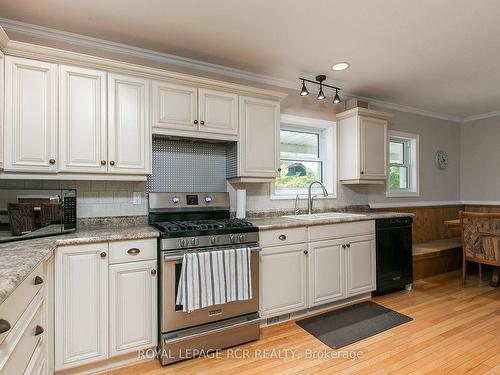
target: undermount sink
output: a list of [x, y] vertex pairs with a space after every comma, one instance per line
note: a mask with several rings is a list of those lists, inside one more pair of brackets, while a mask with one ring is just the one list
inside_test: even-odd
[[292, 215], [288, 215], [283, 217], [300, 220], [309, 220], [330, 219], [339, 219], [348, 218], [363, 217], [367, 215], [361, 214], [346, 213], [332, 212], [328, 212], [326, 213], [308, 214]]

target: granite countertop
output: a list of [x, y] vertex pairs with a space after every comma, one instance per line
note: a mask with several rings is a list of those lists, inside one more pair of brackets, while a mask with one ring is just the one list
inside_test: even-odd
[[331, 224], [379, 219], [386, 218], [408, 217], [412, 217], [415, 215], [411, 213], [391, 212], [342, 212], [342, 214], [350, 213], [362, 216], [342, 217], [334, 218], [318, 217], [317, 219], [311, 220], [290, 218], [282, 216], [276, 217], [269, 217], [249, 219], [251, 223], [259, 228], [259, 231], [263, 231], [276, 229], [300, 227], [309, 226]]
[[124, 240], [154, 238], [158, 236], [158, 231], [148, 225], [141, 224], [132, 226], [110, 226], [84, 227], [74, 232], [62, 235], [19, 241], [4, 243], [0, 244], [0, 303], [2, 303], [29, 274], [42, 262], [50, 258], [57, 246], [84, 244], [120, 240]]

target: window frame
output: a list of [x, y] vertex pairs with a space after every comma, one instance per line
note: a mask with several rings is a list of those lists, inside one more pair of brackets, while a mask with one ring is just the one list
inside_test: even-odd
[[[321, 162], [321, 171], [322, 181], [329, 193], [328, 197], [324, 197], [319, 193], [317, 198], [336, 199], [336, 187], [337, 183], [336, 178], [336, 122], [293, 115], [282, 114], [280, 121], [280, 130], [286, 130], [318, 135], [318, 158], [281, 158], [281, 149], [277, 151], [278, 158], [277, 162], [280, 166], [280, 160], [288, 160], [310, 162]], [[285, 191], [276, 187], [276, 182], [271, 183], [271, 199], [295, 199], [297, 194], [301, 198], [307, 197], [307, 188], [297, 189], [288, 189]], [[280, 149], [281, 143], [279, 138], [278, 146]], [[320, 191], [315, 188], [315, 192]]]
[[[395, 131], [389, 131], [388, 136], [388, 170], [386, 196], [389, 197], [416, 197], [420, 196], [419, 187], [419, 135], [417, 134]], [[390, 170], [394, 166], [407, 168], [407, 188], [390, 188]], [[390, 143], [403, 143], [403, 163], [391, 163], [390, 158]]]

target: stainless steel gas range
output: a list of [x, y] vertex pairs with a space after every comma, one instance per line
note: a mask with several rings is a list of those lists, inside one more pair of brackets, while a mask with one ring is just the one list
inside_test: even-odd
[[[160, 268], [159, 287], [159, 325], [160, 361], [164, 365], [189, 358], [197, 353], [225, 348], [258, 339], [260, 335], [258, 310], [259, 306], [259, 260], [258, 229], [246, 220], [230, 218], [228, 193], [149, 193], [149, 223], [160, 231], [158, 243]], [[184, 252], [211, 251], [249, 246], [251, 250], [251, 276], [252, 298], [247, 300], [214, 305], [189, 312], [183, 312], [183, 306], [175, 304], [182, 267]]]

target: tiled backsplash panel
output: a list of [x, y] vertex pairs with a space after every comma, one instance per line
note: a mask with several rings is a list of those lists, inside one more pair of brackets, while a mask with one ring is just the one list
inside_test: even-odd
[[152, 173], [147, 180], [147, 190], [151, 192], [227, 192], [226, 179], [226, 143], [213, 143], [189, 140], [174, 140], [163, 137], [153, 137]]
[[[95, 217], [124, 216], [147, 215], [148, 207], [147, 198], [145, 192], [145, 182], [103, 181], [51, 181], [29, 180], [0, 180], [0, 187], [8, 188], [61, 189], [59, 188], [77, 189], [77, 217], [82, 218]], [[133, 192], [139, 192], [141, 195], [141, 204], [137, 205], [133, 205]]]

